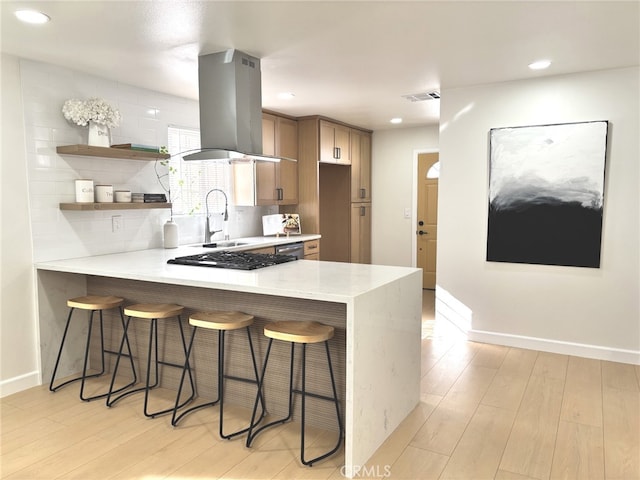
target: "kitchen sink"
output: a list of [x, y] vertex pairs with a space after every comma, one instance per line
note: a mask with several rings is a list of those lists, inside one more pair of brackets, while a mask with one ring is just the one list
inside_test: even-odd
[[202, 247], [209, 248], [224, 248], [240, 246], [246, 245], [250, 245], [251, 244], [247, 242], [231, 241], [218, 241], [214, 242], [202, 244]]

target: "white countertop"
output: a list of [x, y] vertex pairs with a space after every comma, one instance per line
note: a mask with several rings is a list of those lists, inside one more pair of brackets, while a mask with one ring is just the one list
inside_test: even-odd
[[[415, 268], [304, 260], [300, 260], [250, 271], [167, 264], [167, 260], [180, 256], [199, 254], [208, 250], [198, 246], [183, 246], [173, 249], [153, 249], [70, 259], [39, 262], [35, 265], [37, 269], [171, 284], [300, 298], [346, 303], [358, 296], [420, 270]], [[289, 243], [292, 239], [273, 238], [271, 245]], [[302, 235], [299, 240], [308, 240], [321, 237]], [[268, 246], [263, 243], [251, 247]]]

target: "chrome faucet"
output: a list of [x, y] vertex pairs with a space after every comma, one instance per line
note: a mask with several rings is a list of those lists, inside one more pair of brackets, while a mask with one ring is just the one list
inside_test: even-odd
[[[204, 237], [204, 243], [211, 243], [211, 236], [224, 230], [217, 230], [211, 231], [210, 226], [210, 217], [208, 205], [208, 199], [210, 194], [214, 192], [221, 192], [225, 199], [225, 207], [223, 220], [224, 222], [228, 221], [229, 216], [228, 213], [228, 200], [227, 196], [224, 191], [220, 189], [214, 188], [207, 192], [205, 199], [205, 209], [206, 217]], [[229, 236], [227, 233], [224, 238], [225, 240], [229, 240]]]

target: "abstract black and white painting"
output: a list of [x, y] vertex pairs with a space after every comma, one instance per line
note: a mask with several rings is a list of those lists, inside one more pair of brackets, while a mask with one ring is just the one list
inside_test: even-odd
[[490, 129], [490, 173], [487, 254], [487, 261], [586, 267], [599, 268], [603, 214], [605, 164], [608, 126], [607, 121]]

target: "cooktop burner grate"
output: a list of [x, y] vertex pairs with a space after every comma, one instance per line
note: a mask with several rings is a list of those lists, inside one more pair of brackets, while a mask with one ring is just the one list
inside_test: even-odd
[[179, 257], [168, 260], [167, 263], [174, 264], [220, 268], [247, 270], [252, 270], [271, 266], [296, 260], [296, 256], [276, 254], [263, 254], [243, 252], [220, 251]]

